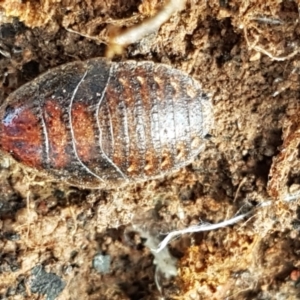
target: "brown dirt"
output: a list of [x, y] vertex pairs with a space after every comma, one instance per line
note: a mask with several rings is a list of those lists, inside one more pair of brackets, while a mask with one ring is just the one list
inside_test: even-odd
[[[0, 159], [0, 299], [41, 299], [41, 295], [46, 294], [48, 299], [158, 299], [161, 295], [155, 284], [155, 267], [152, 254], [146, 246], [142, 231], [156, 240], [161, 233], [195, 224], [200, 221], [216, 223], [252, 208], [270, 199], [272, 204], [257, 211], [249, 220], [230, 227], [210, 232], [185, 236], [171, 243], [170, 251], [177, 260], [178, 276], [170, 281], [158, 275], [164, 299], [300, 299], [299, 284], [300, 273], [299, 208], [297, 201], [289, 202], [283, 201], [288, 194], [299, 191], [299, 120], [297, 116], [300, 92], [298, 59], [300, 35], [298, 1], [258, 1], [216, 0], [208, 1], [187, 1], [186, 9], [172, 17], [159, 31], [128, 47], [119, 59], [150, 60], [169, 64], [188, 73], [201, 82], [204, 90], [212, 95], [215, 123], [205, 150], [194, 163], [177, 173], [162, 179], [133, 185], [120, 189], [92, 191], [81, 190], [48, 180], [21, 166], [4, 155]], [[22, 1], [0, 0], [0, 29], [0, 93], [1, 104], [9, 93], [52, 67], [74, 60], [103, 56], [110, 26], [131, 26], [154, 14], [161, 1], [123, 1], [119, 0], [75, 1]], [[103, 259], [110, 259], [109, 271], [104, 265], [96, 266], [97, 253]], [[83, 35], [72, 33], [69, 29], [77, 31]], [[94, 36], [94, 40], [82, 35]]]

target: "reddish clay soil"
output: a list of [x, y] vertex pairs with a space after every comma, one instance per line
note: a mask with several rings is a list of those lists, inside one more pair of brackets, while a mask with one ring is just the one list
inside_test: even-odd
[[[129, 46], [115, 60], [147, 60], [168, 64], [189, 74], [201, 83], [204, 91], [211, 96], [214, 113], [214, 127], [205, 149], [192, 164], [174, 174], [159, 179], [120, 188], [91, 190], [69, 186], [63, 182], [56, 182], [24, 167], [3, 153], [0, 163], [0, 299], [110, 299], [268, 299], [300, 299], [300, 208], [297, 201], [297, 194], [300, 190], [299, 151], [300, 133], [298, 113], [300, 94], [299, 76], [300, 34], [298, 1], [251, 0], [247, 1], [227, 0], [188, 0], [185, 9], [173, 15], [158, 31]], [[22, 1], [0, 0], [0, 104], [12, 91], [53, 67], [72, 61], [104, 56], [109, 29], [117, 27], [129, 27], [156, 13], [162, 2], [149, 0], [140, 1], [102, 0]], [[253, 210], [251, 215], [238, 224], [213, 231], [184, 235], [171, 243], [165, 257], [153, 256], [149, 245], [157, 245], [165, 233], [199, 223], [216, 223]], [[174, 269], [178, 271], [176, 277], [166, 278]], [[294, 195], [292, 201], [287, 201], [290, 195]]]

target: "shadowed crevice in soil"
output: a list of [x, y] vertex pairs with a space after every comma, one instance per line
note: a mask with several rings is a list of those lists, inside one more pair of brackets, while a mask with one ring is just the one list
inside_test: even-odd
[[236, 53], [231, 53], [232, 49], [239, 46], [241, 39], [241, 34], [237, 33], [236, 32], [231, 23], [231, 18], [226, 18], [222, 20], [209, 19], [210, 27], [209, 33], [209, 37], [213, 40], [215, 40], [215, 42], [211, 44], [211, 55], [215, 56], [216, 61], [216, 65], [220, 68], [224, 65], [223, 64], [231, 60]]

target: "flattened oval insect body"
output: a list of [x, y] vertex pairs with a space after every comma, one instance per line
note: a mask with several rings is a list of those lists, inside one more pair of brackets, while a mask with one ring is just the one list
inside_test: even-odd
[[53, 69], [18, 89], [7, 98], [0, 111], [0, 143], [2, 150], [8, 152], [17, 160], [31, 167], [45, 171], [59, 180], [64, 180], [76, 186], [89, 187], [97, 187], [104, 183], [112, 183], [128, 181], [140, 181], [158, 177], [171, 172], [191, 162], [204, 147], [204, 136], [208, 133], [212, 120], [212, 111], [210, 101], [196, 81], [180, 71], [165, 65], [148, 62], [137, 62], [131, 61], [115, 63], [102, 58], [96, 58], [85, 61], [69, 63]]

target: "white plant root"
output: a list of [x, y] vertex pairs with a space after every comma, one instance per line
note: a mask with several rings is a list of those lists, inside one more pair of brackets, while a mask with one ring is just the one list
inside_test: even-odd
[[106, 57], [111, 58], [116, 54], [122, 53], [123, 48], [128, 45], [136, 42], [140, 40], [144, 37], [158, 30], [162, 24], [169, 20], [172, 15], [176, 12], [181, 11], [185, 6], [185, 0], [169, 0], [154, 16], [147, 19], [141, 23], [135, 26], [131, 27], [127, 29], [123, 32], [117, 34], [110, 39], [110, 44], [108, 48], [106, 53]]
[[[153, 254], [158, 253], [166, 248], [168, 244], [176, 238], [184, 234], [188, 234], [192, 233], [208, 231], [214, 230], [232, 225], [237, 223], [245, 218], [253, 215], [259, 210], [265, 207], [272, 205], [273, 200], [269, 199], [261, 203], [252, 210], [246, 213], [235, 216], [230, 219], [214, 224], [207, 223], [203, 223], [198, 225], [194, 225], [183, 229], [169, 232], [166, 236], [160, 243], [156, 249], [152, 248], [151, 250]], [[300, 191], [294, 192], [296, 193], [286, 195], [283, 199], [284, 202], [294, 201], [300, 198]]]

